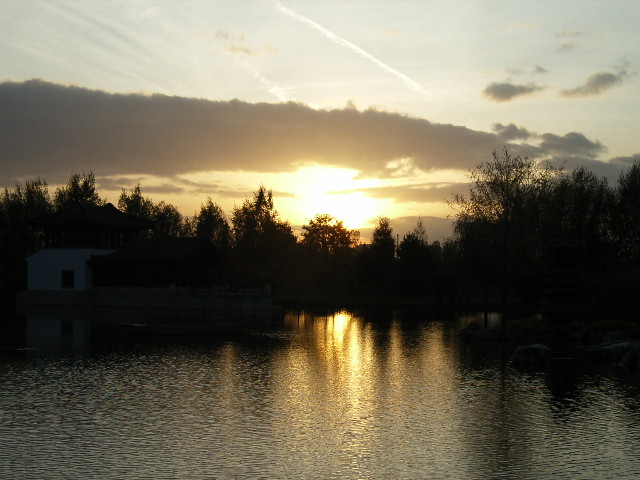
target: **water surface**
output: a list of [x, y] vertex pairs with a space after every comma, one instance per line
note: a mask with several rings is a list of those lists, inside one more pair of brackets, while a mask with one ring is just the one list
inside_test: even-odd
[[409, 479], [432, 478], [471, 479], [635, 479], [640, 471], [640, 391], [635, 381], [616, 372], [561, 359], [544, 372], [516, 370], [509, 362], [509, 349], [460, 343], [454, 323], [429, 319], [417, 313], [386, 312], [375, 316], [345, 312], [322, 314], [287, 312], [281, 325], [268, 331], [240, 337], [193, 342], [136, 343], [77, 355], [44, 355], [39, 351], [0, 357], [0, 478], [68, 478], [353, 479]]

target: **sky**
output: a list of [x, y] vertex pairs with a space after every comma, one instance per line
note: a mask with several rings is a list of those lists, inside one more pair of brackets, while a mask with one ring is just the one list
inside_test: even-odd
[[75, 172], [93, 171], [101, 195], [116, 204], [120, 191], [140, 184], [145, 195], [172, 203], [189, 216], [209, 197], [229, 213], [262, 184], [273, 191], [277, 211], [297, 227], [320, 213], [328, 213], [366, 234], [380, 216], [390, 217], [398, 233], [408, 230], [422, 217], [431, 240], [447, 236], [452, 213], [446, 202], [453, 194], [468, 190], [468, 171], [506, 147], [514, 153], [574, 168], [582, 164], [613, 183], [640, 153], [640, 78], [640, 2], [633, 0], [590, 1], [586, 0], [393, 0], [181, 0], [0, 0], [0, 187], [40, 176], [53, 188]]

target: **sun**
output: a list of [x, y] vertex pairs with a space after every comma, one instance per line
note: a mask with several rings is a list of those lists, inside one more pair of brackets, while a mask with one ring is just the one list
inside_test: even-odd
[[376, 208], [374, 200], [358, 192], [344, 193], [319, 192], [314, 194], [308, 195], [305, 199], [305, 206], [306, 218], [310, 219], [319, 213], [326, 213], [343, 222], [344, 226], [350, 229], [355, 229], [367, 226], [372, 218], [376, 216]]
[[[261, 184], [273, 190], [276, 209], [282, 218], [298, 227], [306, 224], [318, 214], [328, 214], [342, 222], [346, 228], [358, 230], [372, 227], [379, 216], [392, 216], [396, 208], [392, 200], [375, 198], [367, 194], [368, 189], [383, 186], [382, 180], [360, 178], [358, 170], [310, 164], [305, 164], [291, 172], [264, 173], [256, 172], [224, 172], [226, 183], [231, 191], [236, 185], [244, 185], [248, 192]], [[182, 177], [192, 182], [207, 184], [220, 172], [201, 172]], [[221, 205], [225, 211], [230, 211], [238, 202], [237, 197], [222, 199]], [[187, 210], [196, 211], [202, 202], [202, 197], [194, 194]]]
[[298, 172], [300, 180], [298, 194], [301, 198], [301, 213], [307, 222], [318, 214], [328, 214], [340, 221], [349, 229], [356, 229], [368, 226], [377, 215], [381, 208], [380, 201], [372, 198], [358, 189], [370, 187], [373, 182], [355, 179], [356, 174], [354, 170], [315, 166], [317, 167], [308, 167]]

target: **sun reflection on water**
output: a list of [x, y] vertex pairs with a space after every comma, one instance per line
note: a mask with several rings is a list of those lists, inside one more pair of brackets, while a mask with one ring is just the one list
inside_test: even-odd
[[[302, 384], [290, 389], [294, 396], [287, 399], [289, 412], [296, 412], [296, 405], [305, 405], [302, 417], [291, 415], [289, 429], [295, 430], [318, 423], [318, 439], [341, 439], [339, 449], [356, 463], [378, 451], [392, 453], [407, 447], [406, 439], [435, 434], [445, 429], [452, 439], [457, 437], [457, 424], [447, 421], [456, 405], [451, 399], [455, 389], [455, 372], [458, 363], [447, 350], [444, 332], [437, 329], [419, 329], [407, 332], [398, 319], [377, 326], [347, 311], [341, 311], [333, 314], [313, 316], [304, 312], [285, 321], [296, 331], [307, 336], [307, 356], [303, 358], [298, 350], [292, 351]], [[429, 454], [444, 457], [451, 445], [424, 444]], [[431, 417], [439, 419], [437, 432], [433, 421], [416, 413], [427, 411]], [[408, 404], [420, 405], [416, 412], [403, 412]], [[321, 426], [329, 418], [332, 427], [325, 431]], [[304, 373], [299, 370], [311, 369]], [[425, 379], [416, 383], [417, 378]]]
[[593, 472], [592, 478], [633, 478], [640, 465], [637, 454], [638, 394], [607, 378], [579, 375], [582, 370], [544, 373], [516, 370], [501, 360], [502, 350], [486, 354], [461, 343], [451, 324], [393, 312], [359, 315], [346, 311], [317, 314], [302, 311], [284, 314], [286, 328], [249, 338], [217, 340], [202, 345], [138, 346], [131, 350], [81, 359], [56, 359], [33, 362], [4, 361], [0, 370], [0, 458], [12, 459], [0, 465], [1, 478], [84, 478], [88, 476], [154, 478], [307, 478], [311, 479], [414, 478], [532, 478], [582, 478], [584, 470]]

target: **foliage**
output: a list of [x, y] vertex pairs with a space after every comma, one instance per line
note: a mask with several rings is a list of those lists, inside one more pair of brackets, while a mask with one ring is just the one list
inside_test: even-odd
[[372, 242], [371, 244], [372, 250], [376, 251], [380, 258], [389, 259], [394, 258], [395, 248], [395, 241], [390, 219], [387, 217], [380, 217], [377, 224], [372, 233]]
[[23, 267], [24, 258], [33, 253], [42, 245], [41, 239], [29, 224], [32, 219], [49, 213], [52, 208], [46, 181], [38, 178], [31, 180], [27, 180], [24, 184], [18, 183], [13, 190], [5, 188], [0, 197], [0, 287], [11, 288], [24, 288], [26, 280], [26, 274]]
[[372, 294], [381, 295], [388, 295], [394, 292], [396, 284], [396, 248], [393, 230], [389, 217], [380, 217], [372, 233], [372, 242], [368, 247], [362, 250], [357, 260], [358, 280], [360, 288], [365, 290]]
[[[318, 214], [304, 226], [298, 241], [290, 224], [280, 218], [275, 208], [272, 191], [261, 186], [239, 206], [232, 208], [230, 223], [221, 208], [208, 197], [191, 219], [183, 218], [175, 206], [161, 201], [157, 203], [143, 195], [139, 184], [129, 191], [123, 189], [117, 203], [120, 210], [154, 222], [153, 236], [195, 236], [209, 241], [229, 268], [229, 282], [245, 286], [271, 283], [275, 290], [331, 294], [435, 296], [438, 300], [453, 299], [462, 291], [466, 298], [496, 300], [496, 296], [517, 295], [521, 300], [540, 301], [554, 257], [550, 254], [557, 245], [569, 245], [578, 256], [574, 267], [585, 280], [585, 299], [601, 312], [617, 312], [628, 317], [638, 310], [633, 303], [633, 291], [640, 267], [640, 159], [636, 159], [622, 174], [614, 187], [584, 167], [567, 174], [548, 165], [513, 155], [506, 149], [470, 171], [470, 189], [466, 195], [454, 195], [449, 203], [456, 215], [453, 239], [430, 243], [421, 220], [397, 244], [390, 218], [379, 217], [369, 245], [360, 245], [358, 232], [345, 228], [343, 222], [327, 214]], [[93, 173], [74, 174], [50, 198], [46, 181], [37, 177], [0, 194], [0, 283], [7, 288], [23, 288], [25, 275], [24, 258], [42, 246], [42, 239], [31, 226], [32, 219], [76, 204], [101, 205], [106, 203], [98, 194]]]
[[542, 234], [547, 245], [559, 239], [577, 244], [582, 247], [586, 262], [597, 268], [604, 266], [607, 262], [611, 240], [611, 209], [613, 202], [613, 192], [605, 178], [599, 178], [592, 172], [580, 166], [570, 174], [560, 177], [548, 197], [549, 201], [544, 206], [544, 225]]
[[615, 201], [612, 214], [612, 228], [613, 232], [620, 256], [622, 261], [631, 261], [635, 263], [640, 262], [640, 157], [636, 157], [635, 161], [626, 171], [622, 173], [619, 179], [617, 188], [615, 190]]
[[161, 237], [179, 237], [184, 235], [186, 230], [186, 221], [174, 205], [161, 201], [154, 205], [152, 220], [154, 224], [154, 235]]
[[[468, 195], [455, 194], [449, 203], [457, 217], [454, 230], [462, 249], [465, 260], [469, 261], [476, 278], [481, 278], [485, 295], [493, 275], [499, 271], [503, 302], [505, 301], [512, 274], [516, 265], [526, 269], [534, 266], [543, 251], [542, 237], [543, 199], [547, 198], [561, 172], [548, 164], [541, 164], [527, 157], [513, 156], [505, 147], [501, 157], [496, 151], [492, 152], [492, 160], [481, 164], [470, 171], [470, 189]], [[526, 276], [526, 272], [520, 271], [521, 275]]]
[[359, 244], [359, 231], [347, 229], [342, 222], [327, 214], [317, 214], [314, 219], [309, 220], [308, 224], [302, 227], [303, 231], [300, 243], [302, 260], [309, 275], [306, 279], [305, 286], [320, 290], [325, 289], [330, 285], [334, 290], [343, 291], [347, 290], [351, 281], [349, 273], [352, 269], [353, 255], [354, 248]]
[[222, 251], [227, 252], [231, 246], [231, 230], [223, 210], [208, 197], [206, 203], [202, 204], [200, 210], [194, 217], [192, 221], [192, 233], [195, 237], [202, 238]]
[[151, 221], [153, 218], [154, 203], [151, 199], [142, 195], [140, 185], [138, 184], [128, 193], [123, 187], [118, 202], [118, 208], [122, 211]]
[[53, 202], [55, 211], [62, 211], [76, 204], [85, 205], [103, 205], [106, 203], [97, 193], [94, 173], [90, 171], [89, 173], [72, 173], [66, 185], [62, 187], [58, 187], [54, 193]]
[[413, 295], [425, 295], [428, 283], [433, 272], [433, 264], [429, 245], [425, 229], [421, 219], [419, 219], [414, 230], [405, 234], [397, 249], [399, 281], [403, 292]]
[[308, 224], [302, 227], [303, 231], [302, 236], [302, 245], [310, 249], [315, 253], [325, 257], [329, 255], [333, 255], [345, 249], [352, 248], [358, 245], [359, 241], [359, 232], [355, 230], [348, 230], [343, 224], [343, 222], [336, 219], [328, 214], [317, 214], [314, 219], [311, 219]]
[[139, 183], [129, 193], [123, 188], [118, 201], [118, 208], [123, 212], [143, 218], [153, 223], [154, 227], [150, 235], [154, 237], [178, 237], [184, 234], [186, 229], [186, 223], [176, 207], [163, 201], [156, 204], [148, 197], [143, 196]]
[[292, 257], [291, 253], [296, 243], [296, 238], [289, 223], [281, 220], [274, 206], [272, 191], [261, 185], [257, 191], [253, 193], [253, 199], [246, 199], [240, 207], [234, 207], [232, 214], [232, 241], [236, 256], [237, 271], [240, 281], [257, 284], [264, 283], [273, 283], [291, 267]]

